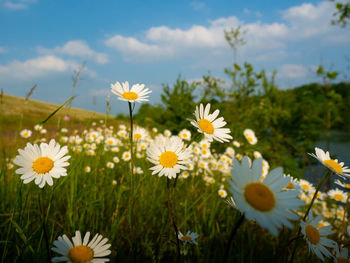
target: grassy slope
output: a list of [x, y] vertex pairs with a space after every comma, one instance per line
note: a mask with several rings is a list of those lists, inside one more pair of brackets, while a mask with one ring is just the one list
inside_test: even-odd
[[[11, 148], [19, 138], [19, 132], [23, 129], [29, 129], [33, 131], [34, 125], [46, 119], [53, 111], [57, 109], [60, 105], [52, 104], [34, 100], [30, 100], [26, 101], [25, 98], [8, 95], [4, 95], [0, 100], [0, 149], [5, 148]], [[75, 108], [70, 108], [64, 107], [59, 111], [50, 119], [47, 122], [44, 126], [48, 131], [46, 135], [40, 136], [49, 138], [53, 136], [60, 128], [64, 127], [70, 129], [76, 129], [81, 130], [87, 128], [94, 121], [105, 120], [107, 115]], [[108, 121], [108, 125], [116, 124], [115, 116], [111, 116]], [[63, 118], [66, 114], [70, 117], [70, 121], [66, 122]]]

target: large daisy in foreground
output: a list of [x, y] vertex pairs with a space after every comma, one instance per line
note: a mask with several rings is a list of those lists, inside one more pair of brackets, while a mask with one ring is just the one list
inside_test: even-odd
[[101, 258], [107, 256], [112, 252], [109, 249], [111, 245], [107, 244], [108, 240], [107, 238], [103, 238], [103, 236], [98, 234], [95, 235], [89, 243], [90, 232], [86, 233], [83, 239], [82, 239], [80, 231], [76, 231], [76, 235], [72, 238], [73, 244], [66, 235], [60, 236], [58, 238], [54, 243], [55, 247], [51, 248], [52, 250], [61, 255], [62, 256], [52, 258], [52, 262], [59, 262], [82, 263], [101, 263], [110, 261], [110, 258]]
[[154, 141], [152, 141], [147, 151], [147, 159], [152, 163], [156, 165], [149, 169], [153, 170], [152, 174], [158, 174], [160, 176], [166, 175], [169, 179], [176, 178], [176, 175], [182, 170], [188, 170], [187, 166], [192, 162], [190, 160], [191, 156], [191, 151], [185, 147], [184, 143], [180, 138], [176, 136], [170, 137], [165, 137], [161, 135], [156, 137]]
[[295, 220], [300, 217], [290, 210], [298, 209], [303, 203], [298, 197], [298, 191], [294, 190], [282, 190], [289, 184], [290, 180], [288, 177], [284, 177], [282, 168], [279, 167], [269, 172], [263, 181], [261, 181], [262, 169], [262, 159], [260, 158], [254, 160], [251, 167], [248, 157], [244, 157], [241, 163], [235, 158], [232, 172], [232, 180], [228, 180], [230, 185], [229, 189], [232, 194], [234, 202], [238, 208], [245, 216], [249, 220], [256, 220], [260, 226], [269, 230], [272, 234], [277, 235], [278, 229], [284, 225], [291, 228], [294, 226], [287, 220]]
[[217, 108], [214, 112], [210, 114], [210, 109], [211, 105], [209, 103], [204, 107], [202, 103], [200, 106], [196, 106], [196, 109], [194, 113], [196, 120], [190, 120], [191, 124], [197, 128], [198, 132], [203, 133], [210, 142], [216, 140], [220, 142], [228, 142], [233, 137], [229, 134], [231, 129], [225, 128], [221, 128], [226, 125], [223, 117], [216, 118], [218, 117], [220, 111]]
[[331, 225], [320, 228], [318, 228], [318, 223], [322, 217], [319, 216], [315, 218], [312, 217], [311, 211], [306, 222], [301, 221], [300, 223], [301, 227], [301, 231], [304, 236], [305, 240], [306, 240], [310, 250], [318, 257], [323, 261], [325, 256], [329, 258], [333, 256], [330, 251], [326, 249], [326, 247], [337, 248], [337, 243], [334, 241], [324, 237], [324, 236], [332, 234]]
[[16, 174], [22, 174], [21, 178], [24, 184], [26, 184], [34, 180], [37, 185], [41, 188], [43, 188], [47, 182], [51, 187], [53, 184], [53, 178], [58, 178], [61, 176], [66, 176], [67, 172], [65, 167], [70, 164], [66, 161], [71, 157], [67, 155], [68, 151], [67, 146], [62, 147], [52, 139], [49, 144], [45, 143], [41, 143], [39, 147], [37, 144], [32, 145], [29, 142], [23, 150], [21, 149], [18, 150], [19, 153], [14, 160], [14, 163], [22, 167], [16, 170]]
[[152, 92], [148, 88], [144, 88], [144, 84], [136, 84], [131, 87], [131, 89], [129, 89], [129, 85], [128, 81], [122, 83], [122, 85], [118, 82], [114, 83], [116, 84], [111, 84], [111, 91], [118, 96], [118, 99], [121, 100], [131, 102], [137, 102], [142, 103], [140, 102], [148, 101], [148, 97], [147, 95]]
[[319, 160], [319, 161], [322, 164], [331, 171], [337, 174], [343, 178], [348, 177], [350, 177], [350, 169], [347, 167], [345, 166], [344, 168], [344, 163], [342, 162], [339, 163], [337, 159], [331, 159], [330, 156], [329, 151], [325, 152], [321, 149], [316, 147], [315, 149], [315, 153], [317, 154], [311, 153], [310, 155]]

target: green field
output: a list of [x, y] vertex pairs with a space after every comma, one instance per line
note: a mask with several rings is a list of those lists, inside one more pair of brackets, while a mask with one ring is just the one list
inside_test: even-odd
[[[1, 126], [2, 140], [0, 145], [2, 154], [0, 180], [0, 240], [1, 262], [46, 262], [48, 257], [59, 256], [51, 250], [48, 256], [45, 241], [52, 249], [54, 240], [65, 233], [70, 239], [78, 229], [83, 233], [90, 231], [92, 235], [99, 233], [108, 238], [111, 245], [110, 262], [288, 262], [293, 252], [299, 221], [292, 221], [293, 228], [281, 227], [276, 237], [254, 221], [244, 220], [229, 245], [230, 236], [240, 217], [240, 213], [224, 201], [231, 196], [227, 179], [231, 178], [232, 162], [235, 157], [249, 156], [253, 160], [253, 151], [260, 151], [259, 141], [256, 145], [249, 144], [247, 140], [240, 140], [241, 146], [236, 148], [230, 141], [219, 145], [225, 150], [220, 151], [215, 148], [218, 142], [207, 148], [200, 143], [203, 135], [192, 131], [192, 138], [196, 137], [192, 150], [193, 169], [189, 170], [188, 177], [180, 176], [174, 185], [175, 179], [170, 180], [163, 176], [152, 175], [149, 168], [153, 166], [146, 158], [146, 151], [155, 136], [163, 131], [148, 130], [149, 136], [142, 141], [134, 143], [135, 156], [134, 165], [139, 171], [131, 176], [130, 161], [123, 161], [123, 153], [130, 151], [131, 145], [127, 134], [130, 130], [129, 122], [122, 122], [127, 126], [125, 130], [115, 118], [107, 121], [104, 115], [71, 108], [62, 110], [43, 126], [49, 131], [45, 134], [33, 130], [34, 125], [45, 119], [58, 106], [30, 100], [26, 104], [22, 98], [4, 95], [1, 105]], [[13, 164], [13, 159], [18, 154], [17, 149], [23, 149], [27, 142], [40, 144], [44, 137], [47, 143], [53, 138], [62, 145], [68, 145], [70, 158], [66, 176], [55, 179], [52, 187], [47, 185], [41, 190], [33, 181], [26, 185], [15, 172], [18, 166]], [[334, 234], [327, 236], [341, 244], [349, 244], [349, 236], [345, 233], [349, 218], [344, 208], [346, 204], [337, 202], [334, 198], [324, 195], [321, 199], [317, 198], [312, 210], [315, 214], [324, 215], [326, 211], [332, 213], [330, 217], [323, 216], [323, 223], [332, 226]], [[299, 238], [294, 262], [317, 262], [317, 257], [308, 251], [308, 246], [304, 239]], [[179, 231], [183, 233], [190, 231], [198, 234], [198, 245], [179, 242], [181, 255], [178, 255], [173, 219]], [[314, 193], [304, 188], [299, 197], [309, 204]], [[32, 130], [32, 136], [26, 139], [18, 134], [24, 128]], [[107, 144], [106, 138], [114, 138], [118, 140], [117, 150]], [[304, 205], [297, 213], [302, 217], [309, 205]], [[219, 195], [220, 188], [227, 192], [227, 197]], [[70, 122], [62, 120], [64, 115], [70, 115]], [[225, 251], [229, 248], [228, 260], [224, 260]], [[203, 149], [209, 151], [210, 155], [204, 154]], [[90, 167], [91, 171], [86, 173], [86, 167]], [[107, 162], [115, 163], [108, 167]], [[277, 167], [269, 167], [270, 171]], [[189, 130], [192, 125], [188, 122]], [[68, 132], [62, 131], [66, 127]]]

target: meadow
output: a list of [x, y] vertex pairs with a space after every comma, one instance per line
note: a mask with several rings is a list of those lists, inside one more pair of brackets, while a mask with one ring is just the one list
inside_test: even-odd
[[[195, 130], [187, 118], [194, 119], [195, 107], [186, 114], [187, 127], [176, 132], [156, 126], [141, 127], [127, 118], [120, 120], [103, 115], [65, 107], [59, 111], [42, 126], [34, 126], [47, 118], [58, 106], [28, 100], [25, 104], [23, 99], [4, 95], [1, 102], [1, 135], [0, 212], [0, 240], [1, 262], [51, 262], [59, 262], [59, 254], [51, 248], [64, 249], [58, 245], [59, 237], [65, 235], [76, 244], [78, 229], [81, 233], [79, 248], [88, 248], [73, 255], [72, 248], [66, 256], [70, 261], [60, 258], [65, 262], [121, 262], [316, 262], [321, 260], [319, 255], [327, 261], [349, 262], [348, 255], [343, 254], [350, 243], [348, 224], [349, 184], [345, 184], [339, 174], [347, 175], [348, 171], [345, 165], [334, 159], [318, 164], [324, 167], [324, 176], [314, 184], [285, 173], [266, 157], [270, 156], [260, 139], [249, 127], [237, 128], [232, 134], [241, 134], [230, 138], [221, 134], [213, 138], [211, 128], [219, 130], [212, 121], [219, 115], [208, 117], [209, 122], [198, 122]], [[21, 167], [16, 159], [26, 144], [49, 144], [52, 138], [63, 148], [67, 146], [68, 163], [66, 176], [54, 178], [52, 187], [48, 181], [39, 187], [40, 181], [25, 182], [16, 170]], [[273, 197], [252, 189], [251, 195], [246, 194], [249, 184], [243, 189], [246, 202], [243, 206], [237, 196], [236, 183], [240, 181], [239, 176], [249, 178], [258, 170], [259, 177], [255, 184], [270, 187]], [[99, 247], [105, 254], [101, 259], [93, 258], [83, 252], [90, 251], [84, 237], [85, 232], [90, 232], [92, 237], [99, 232], [106, 239]], [[172, 157], [168, 142], [178, 143], [176, 161], [181, 169], [160, 175], [160, 169], [151, 169], [157, 161], [171, 170]], [[338, 190], [323, 191], [322, 182], [331, 177], [333, 182], [339, 178]], [[168, 154], [153, 159], [156, 143], [160, 143]], [[131, 111], [134, 101], [128, 92], [120, 103], [129, 104]], [[268, 201], [273, 198], [273, 209], [280, 209], [270, 217], [265, 217], [264, 212], [271, 212]], [[311, 224], [309, 213], [319, 220]], [[279, 195], [291, 203], [278, 200]], [[311, 160], [316, 159], [304, 152]], [[324, 243], [326, 236], [330, 241]]]

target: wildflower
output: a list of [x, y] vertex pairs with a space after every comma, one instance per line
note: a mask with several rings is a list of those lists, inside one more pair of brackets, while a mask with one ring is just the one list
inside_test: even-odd
[[9, 169], [9, 170], [13, 168], [15, 166], [13, 164], [9, 162], [8, 164], [7, 162], [7, 169]]
[[103, 237], [102, 235], [96, 234], [89, 243], [90, 232], [86, 233], [83, 239], [82, 239], [80, 231], [76, 231], [75, 235], [76, 236], [72, 238], [73, 244], [66, 235], [60, 236], [54, 242], [54, 247], [50, 249], [62, 256], [52, 258], [52, 262], [60, 262], [83, 263], [88, 263], [86, 262], [97, 263], [106, 262], [110, 259], [104, 257], [110, 255], [111, 251], [107, 249], [109, 249], [111, 245], [107, 243], [108, 239]]
[[112, 183], [112, 185], [117, 185], [117, 181], [115, 180], [113, 180]]
[[46, 134], [47, 132], [47, 130], [45, 129], [41, 129], [40, 132], [42, 134]]
[[113, 137], [108, 137], [107, 139], [106, 137], [105, 143], [106, 145], [111, 146], [116, 146], [117, 144], [117, 139]]
[[258, 141], [253, 130], [249, 129], [245, 129], [243, 133], [245, 137], [250, 144], [255, 145], [257, 142]]
[[42, 129], [42, 125], [38, 124], [37, 123], [34, 127], [35, 132], [36, 131], [40, 131]]
[[119, 127], [120, 130], [126, 130], [126, 126], [124, 124], [120, 124]]
[[149, 169], [153, 170], [152, 174], [158, 174], [160, 176], [166, 175], [169, 179], [176, 178], [176, 174], [177, 174], [182, 170], [187, 170], [187, 165], [192, 162], [188, 159], [192, 156], [191, 155], [189, 148], [185, 148], [184, 142], [178, 137], [170, 137], [157, 136], [154, 141], [152, 141], [147, 151], [147, 159], [152, 163], [156, 165]]
[[84, 169], [84, 170], [86, 173], [90, 173], [91, 171], [91, 167], [90, 166], [86, 166]]
[[122, 158], [124, 161], [128, 161], [131, 160], [131, 153], [128, 151], [127, 151], [122, 154]]
[[66, 176], [67, 174], [65, 167], [70, 164], [66, 161], [71, 157], [67, 155], [68, 151], [67, 146], [62, 147], [52, 139], [49, 144], [45, 143], [41, 143], [39, 147], [37, 144], [32, 145], [28, 142], [24, 150], [20, 149], [18, 151], [19, 153], [14, 160], [15, 164], [22, 167], [16, 170], [16, 174], [22, 174], [21, 178], [24, 184], [26, 184], [34, 180], [37, 185], [41, 188], [47, 183], [51, 186], [53, 185], [53, 178], [58, 178], [61, 176]]
[[219, 189], [218, 193], [220, 197], [225, 198], [226, 198], [227, 194], [226, 190], [222, 189]]
[[262, 158], [262, 156], [260, 152], [256, 151], [254, 151], [253, 155], [255, 159], [260, 158]]
[[348, 177], [350, 177], [350, 169], [347, 167], [345, 166], [344, 168], [344, 163], [342, 162], [339, 163], [337, 159], [331, 159], [328, 150], [326, 153], [321, 149], [316, 147], [315, 149], [315, 153], [317, 154], [311, 153], [310, 155], [319, 160], [320, 163], [322, 164], [332, 172], [337, 174], [338, 175], [343, 178]]
[[233, 141], [233, 145], [238, 148], [240, 147], [240, 143], [237, 141]]
[[66, 128], [61, 128], [61, 133], [67, 133], [68, 131], [68, 129]]
[[114, 154], [115, 153], [119, 152], [120, 148], [119, 150], [119, 147], [112, 147], [111, 150]]
[[229, 134], [231, 129], [226, 128], [222, 128], [226, 123], [223, 117], [217, 118], [220, 111], [217, 109], [211, 114], [209, 114], [211, 105], [207, 104], [204, 109], [203, 103], [199, 105], [201, 106], [197, 106], [194, 114], [197, 120], [190, 120], [192, 125], [196, 127], [198, 132], [203, 133], [210, 142], [214, 139], [220, 142], [227, 142], [233, 138]]
[[343, 188], [348, 189], [346, 190], [350, 190], [350, 184], [348, 183], [343, 183], [339, 180], [336, 180], [335, 183], [336, 184], [342, 187]]
[[111, 169], [114, 168], [114, 163], [112, 162], [107, 162], [106, 165], [106, 167]]
[[134, 141], [138, 141], [145, 140], [148, 135], [147, 129], [146, 131], [145, 129], [140, 127], [136, 127], [134, 131], [133, 132], [133, 139]]
[[301, 188], [306, 192], [315, 192], [315, 189], [313, 185], [309, 182], [305, 180], [301, 179], [300, 179], [299, 183]]
[[310, 250], [319, 258], [324, 261], [324, 256], [329, 258], [333, 256], [325, 247], [336, 248], [338, 244], [334, 241], [324, 237], [324, 236], [332, 234], [333, 232], [330, 225], [322, 228], [318, 228], [318, 223], [320, 220], [320, 216], [313, 218], [311, 213], [310, 213], [306, 222], [302, 221], [300, 223], [301, 227], [301, 231], [304, 236], [305, 240], [306, 240]]
[[113, 158], [113, 162], [118, 163], [120, 162], [119, 158], [116, 156], [114, 157]]
[[179, 133], [179, 137], [183, 139], [184, 140], [190, 141], [191, 137], [191, 132], [189, 130], [185, 129], [181, 130]]
[[328, 194], [331, 198], [337, 201], [339, 201], [343, 203], [346, 203], [347, 195], [347, 194], [339, 189], [333, 189], [329, 191]]
[[268, 229], [272, 234], [277, 235], [277, 229], [283, 225], [291, 228], [293, 226], [287, 219], [298, 219], [298, 216], [290, 211], [294, 209], [298, 209], [303, 202], [297, 198], [298, 192], [294, 190], [287, 191], [283, 191], [283, 188], [289, 183], [289, 179], [284, 177], [283, 174], [282, 168], [278, 167], [270, 172], [263, 181], [260, 181], [262, 166], [262, 158], [255, 159], [251, 166], [247, 157], [244, 157], [241, 164], [235, 159], [234, 162], [234, 167], [231, 172], [232, 174], [232, 180], [228, 180], [230, 185], [229, 189], [233, 196], [233, 198], [239, 209], [245, 213], [245, 217], [250, 220], [255, 220], [263, 227]]
[[210, 148], [210, 144], [212, 144], [206, 139], [202, 140], [199, 142], [200, 147], [204, 149], [209, 149]]
[[197, 241], [195, 240], [198, 238], [198, 234], [194, 232], [188, 231], [184, 236], [179, 230], [178, 235], [178, 239], [182, 241], [185, 244], [183, 245], [189, 244], [193, 244], [198, 245]]
[[23, 138], [28, 138], [32, 135], [32, 131], [27, 129], [25, 129], [20, 132], [20, 136]]
[[118, 99], [121, 100], [131, 102], [138, 102], [140, 103], [146, 101], [150, 101], [146, 98], [150, 97], [146, 95], [152, 92], [147, 88], [144, 88], [145, 84], [136, 84], [131, 87], [131, 89], [129, 89], [129, 85], [128, 81], [122, 83], [122, 85], [118, 82], [114, 83], [116, 84], [111, 84], [111, 91], [118, 96]]
[[164, 131], [164, 136], [169, 137], [172, 135], [171, 131], [167, 129]]

